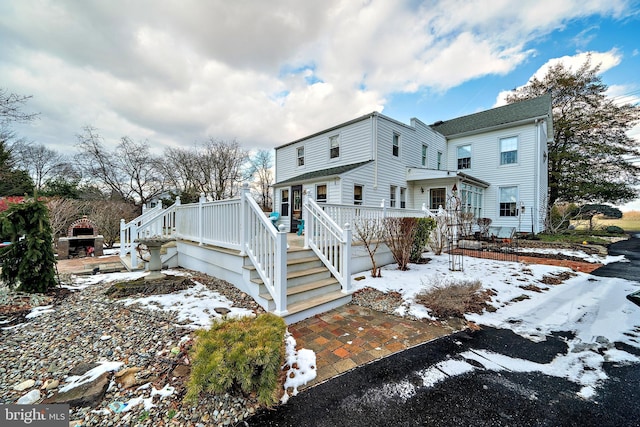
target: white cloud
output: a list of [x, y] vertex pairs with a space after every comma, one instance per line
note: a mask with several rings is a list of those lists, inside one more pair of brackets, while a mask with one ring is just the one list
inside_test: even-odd
[[[26, 0], [0, 3], [0, 73], [8, 90], [35, 95], [27, 106], [41, 113], [41, 120], [19, 129], [28, 137], [58, 149], [75, 144], [75, 135], [88, 123], [98, 128], [109, 144], [126, 134], [136, 140], [148, 139], [152, 146], [190, 145], [209, 136], [226, 139], [236, 138], [247, 147], [272, 147], [373, 110], [381, 111], [392, 94], [427, 89], [443, 91], [484, 75], [506, 75], [534, 54], [526, 43], [565, 25], [568, 21], [593, 14], [620, 16], [624, 1], [549, 1], [519, 3], [515, 8], [512, 1], [439, 1], [426, 3], [335, 0], [308, 2], [285, 0], [267, 2], [185, 1], [51, 1]], [[603, 59], [616, 59], [616, 51], [604, 53]]]

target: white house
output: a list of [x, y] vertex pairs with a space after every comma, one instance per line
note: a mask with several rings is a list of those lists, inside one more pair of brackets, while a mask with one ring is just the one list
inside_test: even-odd
[[548, 183], [547, 144], [552, 133], [551, 95], [544, 96], [429, 125], [415, 118], [408, 125], [376, 112], [371, 113], [283, 145], [276, 148], [275, 208], [290, 231], [295, 231], [302, 216], [302, 194], [306, 189], [318, 203], [373, 206], [379, 206], [383, 198], [388, 207], [418, 209], [425, 205], [432, 210], [446, 204], [452, 194], [458, 196], [464, 211], [471, 212], [478, 218], [491, 218], [493, 226], [512, 227], [519, 231], [542, 231], [544, 224]]

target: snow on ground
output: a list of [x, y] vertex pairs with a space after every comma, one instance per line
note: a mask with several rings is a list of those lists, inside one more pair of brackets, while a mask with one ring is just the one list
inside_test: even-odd
[[237, 318], [251, 316], [255, 316], [252, 310], [232, 306], [232, 302], [220, 294], [211, 290], [201, 283], [194, 281], [195, 285], [193, 287], [168, 294], [156, 295], [152, 295], [145, 297], [123, 299], [122, 302], [127, 306], [134, 304], [139, 304], [150, 310], [158, 310], [173, 311], [177, 312], [177, 318], [179, 322], [187, 321], [191, 322], [188, 326], [195, 329], [203, 328], [208, 329], [211, 325], [214, 318], [221, 319], [223, 316], [212, 309], [217, 308], [225, 308], [231, 311], [225, 316], [228, 318]]
[[[608, 264], [614, 262], [628, 262], [623, 255], [602, 257], [594, 254], [588, 254], [582, 251], [574, 250], [565, 250], [560, 251], [565, 255], [579, 258], [587, 262], [604, 264]], [[558, 249], [548, 248], [518, 248], [518, 252], [523, 253], [552, 254], [551, 255], [559, 253]]]
[[[559, 355], [547, 365], [481, 350], [461, 354], [462, 360], [446, 361], [419, 374], [423, 379], [423, 386], [432, 386], [450, 376], [462, 374], [478, 368], [464, 359], [482, 363], [485, 369], [536, 372], [567, 379], [581, 386], [579, 396], [588, 399], [596, 395], [598, 386], [608, 378], [602, 366], [605, 362], [628, 363], [640, 363], [640, 358], [613, 347], [616, 342], [640, 348], [640, 308], [628, 301], [626, 295], [640, 289], [640, 283], [620, 279], [598, 277], [580, 272], [560, 285], [545, 285], [540, 281], [544, 275], [571, 271], [566, 268], [541, 265], [528, 265], [465, 257], [463, 272], [451, 272], [448, 268], [448, 255], [435, 256], [425, 265], [410, 265], [410, 271], [401, 272], [393, 265], [382, 268], [382, 279], [375, 279], [365, 272], [354, 276], [365, 276], [364, 280], [352, 281], [357, 288], [368, 286], [384, 291], [398, 291], [404, 296], [405, 304], [397, 311], [421, 318], [430, 318], [429, 311], [415, 302], [415, 296], [420, 292], [452, 281], [479, 280], [485, 289], [492, 289], [496, 294], [490, 303], [497, 309], [494, 313], [467, 314], [465, 318], [478, 324], [512, 330], [516, 333], [535, 342], [544, 341], [550, 333], [564, 331], [572, 332], [576, 336], [567, 340], [568, 353]], [[601, 263], [620, 261], [622, 257], [606, 257], [592, 260]], [[544, 291], [538, 292], [522, 288], [533, 284]], [[570, 255], [586, 257], [571, 251]]]

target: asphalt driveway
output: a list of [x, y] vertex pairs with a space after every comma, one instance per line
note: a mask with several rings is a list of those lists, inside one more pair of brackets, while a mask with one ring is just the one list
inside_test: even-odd
[[[465, 373], [458, 372], [448, 376], [445, 369], [440, 379], [425, 387], [425, 374], [436, 365], [461, 359], [461, 353], [489, 351], [535, 363], [548, 364], [558, 355], [568, 352], [567, 344], [570, 334], [555, 334], [544, 341], [536, 343], [521, 337], [509, 330], [486, 328], [478, 331], [458, 333], [429, 342], [373, 363], [360, 367], [341, 376], [307, 390], [290, 400], [288, 404], [259, 414], [246, 421], [251, 426], [428, 426], [640, 426], [640, 369], [637, 364], [628, 365], [605, 362], [603, 368], [608, 378], [598, 390], [597, 399], [583, 399], [579, 394], [580, 385], [561, 378], [548, 376], [538, 372], [517, 372], [507, 369], [497, 371], [486, 369], [479, 362], [477, 368]], [[640, 277], [640, 239], [635, 238], [612, 245], [609, 254], [624, 254], [629, 262], [609, 264], [593, 273], [605, 277], [618, 277], [636, 280]], [[617, 348], [640, 357], [640, 349], [616, 342]]]

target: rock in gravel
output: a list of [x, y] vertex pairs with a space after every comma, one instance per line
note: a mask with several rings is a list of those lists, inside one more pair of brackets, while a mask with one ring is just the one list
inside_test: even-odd
[[18, 391], [23, 391], [32, 387], [35, 385], [35, 380], [31, 379], [30, 379], [20, 383], [13, 387], [13, 390]]
[[40, 391], [38, 390], [32, 390], [32, 391], [23, 396], [18, 399], [16, 403], [19, 404], [23, 404], [25, 405], [32, 404], [38, 401], [41, 397]]
[[72, 407], [90, 406], [93, 407], [102, 401], [110, 381], [111, 372], [105, 372], [93, 381], [80, 385], [70, 390], [57, 394], [50, 398], [44, 400], [42, 404], [68, 404]]

